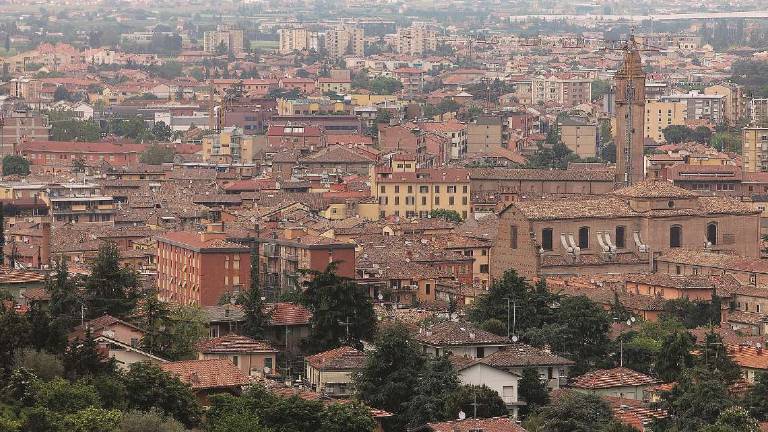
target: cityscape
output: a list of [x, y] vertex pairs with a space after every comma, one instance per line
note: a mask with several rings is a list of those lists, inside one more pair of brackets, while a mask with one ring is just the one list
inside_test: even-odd
[[397, 0], [0, 0], [0, 432], [768, 432], [768, 3], [756, 0], [709, 1]]

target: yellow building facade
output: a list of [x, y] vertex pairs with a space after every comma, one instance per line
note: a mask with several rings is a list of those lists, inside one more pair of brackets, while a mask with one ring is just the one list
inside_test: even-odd
[[686, 102], [665, 102], [649, 99], [645, 105], [645, 137], [650, 138], [659, 143], [665, 142], [663, 131], [666, 127], [674, 125], [685, 125], [687, 106]]

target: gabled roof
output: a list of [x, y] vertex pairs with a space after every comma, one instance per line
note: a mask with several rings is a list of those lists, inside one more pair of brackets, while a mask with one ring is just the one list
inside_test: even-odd
[[341, 346], [341, 347], [313, 355], [305, 358], [309, 365], [319, 370], [353, 370], [362, 369], [365, 364], [367, 356], [361, 351], [349, 346]]
[[589, 372], [573, 379], [569, 385], [574, 388], [594, 390], [595, 389], [606, 389], [615, 387], [632, 386], [639, 386], [656, 384], [660, 383], [657, 379], [633, 370], [627, 368], [619, 367], [611, 369], [602, 369]]
[[649, 199], [662, 198], [666, 199], [685, 198], [694, 198], [699, 196], [697, 193], [681, 188], [666, 180], [649, 179], [627, 187], [616, 190], [612, 194], [616, 196], [628, 198], [644, 198]]
[[491, 354], [479, 360], [481, 362], [499, 368], [506, 368], [536, 366], [572, 365], [576, 362], [554, 354], [546, 350], [521, 343], [515, 343]]
[[270, 325], [277, 326], [308, 325], [312, 317], [312, 313], [305, 307], [297, 304], [286, 302], [278, 302], [265, 305], [266, 312], [269, 317], [269, 321]]
[[83, 339], [88, 331], [89, 329], [93, 337], [101, 336], [102, 332], [115, 325], [121, 325], [143, 333], [143, 330], [132, 324], [107, 314], [102, 316], [91, 320], [79, 325], [72, 330], [69, 335], [69, 340], [78, 339]]
[[194, 391], [195, 390], [241, 387], [250, 383], [250, 379], [236, 366], [228, 360], [224, 359], [210, 359], [208, 360], [192, 360], [164, 363], [160, 365], [161, 369], [172, 374], [177, 376], [181, 381], [190, 385]]
[[425, 429], [437, 432], [470, 432], [474, 431], [491, 432], [525, 432], [525, 429], [516, 424], [514, 420], [508, 417], [495, 417], [484, 419], [470, 419], [458, 420], [435, 423], [428, 423]]
[[279, 352], [268, 341], [256, 340], [246, 336], [236, 335], [232, 334], [203, 341], [198, 344], [198, 350], [202, 353], [208, 354], [211, 353], [234, 353]]
[[414, 337], [416, 340], [422, 343], [435, 346], [479, 345], [506, 345], [510, 344], [509, 339], [480, 329], [469, 323], [447, 321], [434, 325], [425, 331], [422, 331]]

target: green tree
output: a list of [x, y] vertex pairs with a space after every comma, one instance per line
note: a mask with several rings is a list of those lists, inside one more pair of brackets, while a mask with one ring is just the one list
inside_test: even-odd
[[62, 429], [67, 431], [76, 432], [118, 432], [119, 425], [122, 417], [121, 412], [116, 410], [107, 410], [95, 407], [90, 407], [80, 411], [70, 414], [64, 416], [62, 423]]
[[50, 380], [64, 375], [64, 368], [62, 360], [57, 356], [44, 351], [38, 351], [29, 349], [25, 349], [17, 354], [14, 364], [16, 368], [22, 368], [31, 372], [44, 381]]
[[686, 298], [670, 300], [664, 303], [664, 309], [661, 315], [664, 318], [671, 318], [680, 321], [688, 329], [704, 326], [720, 324], [720, 309], [719, 304], [714, 297], [712, 302], [707, 302], [698, 300], [692, 301]]
[[750, 415], [761, 421], [768, 421], [768, 373], [758, 373], [755, 379], [755, 384], [751, 387], [744, 400], [744, 405], [749, 411]]
[[[174, 361], [192, 359], [196, 356], [196, 344], [207, 335], [205, 313], [197, 306], [174, 305], [170, 306], [154, 300], [150, 300], [150, 304], [144, 304], [144, 318], [143, 322], [150, 326], [147, 335], [142, 341], [142, 346], [150, 352], [160, 357]], [[147, 310], [147, 306], [153, 309], [153, 311]]]
[[517, 307], [515, 329], [510, 328], [510, 333], [521, 333], [530, 328], [539, 327], [555, 318], [550, 305], [559, 298], [546, 290], [546, 282], [542, 281], [534, 287], [514, 270], [510, 269], [506, 272], [492, 284], [488, 291], [477, 298], [468, 312], [468, 318], [473, 322], [481, 325], [490, 319], [494, 319], [506, 324], [511, 321], [511, 308]]
[[418, 427], [430, 422], [446, 420], [447, 404], [448, 397], [458, 389], [459, 383], [457, 374], [447, 356], [441, 356], [427, 361], [425, 369], [418, 379], [414, 397], [408, 404], [405, 414], [409, 426], [413, 428]]
[[670, 125], [663, 129], [662, 131], [664, 138], [667, 143], [680, 143], [693, 140], [694, 131], [690, 128], [686, 126], [678, 125]]
[[385, 328], [380, 332], [375, 341], [376, 349], [368, 355], [365, 366], [355, 377], [355, 384], [361, 399], [368, 405], [391, 412], [396, 416], [387, 422], [395, 428], [403, 428], [407, 422], [403, 410], [415, 395], [419, 375], [424, 368], [425, 360], [419, 351], [407, 328], [399, 324], [395, 324]]
[[238, 302], [242, 305], [245, 316], [243, 331], [249, 336], [256, 339], [263, 339], [265, 328], [268, 324], [269, 317], [266, 315], [264, 298], [262, 292], [259, 277], [259, 267], [258, 254], [252, 249], [250, 259], [250, 288], [246, 291], [241, 293]]
[[660, 401], [655, 406], [665, 410], [670, 414], [668, 418], [656, 421], [655, 430], [663, 431], [672, 430], [682, 432], [696, 432], [708, 424], [714, 424], [722, 411], [734, 405], [733, 401], [729, 394], [725, 383], [718, 374], [712, 373], [706, 370], [697, 368], [689, 370], [681, 376], [677, 385], [667, 392], [662, 392]]
[[691, 136], [693, 140], [701, 144], [708, 144], [712, 136], [712, 131], [709, 127], [705, 126], [697, 126], [693, 131]]
[[360, 340], [369, 339], [374, 333], [376, 320], [371, 301], [366, 292], [352, 280], [338, 276], [335, 272], [336, 263], [331, 263], [324, 272], [314, 271], [305, 272], [313, 277], [306, 285], [304, 293], [307, 307], [312, 313], [311, 326], [311, 334], [308, 346], [311, 351], [318, 352], [337, 347], [346, 344], [361, 347]]
[[251, 387], [242, 397], [237, 397], [230, 394], [213, 394], [209, 399], [210, 406], [206, 413], [206, 424], [208, 432], [226, 432], [233, 431], [256, 432], [265, 432], [270, 431], [263, 423], [257, 412], [275, 403], [277, 398], [259, 385]]
[[89, 329], [87, 329], [84, 340], [76, 339], [71, 342], [64, 353], [63, 360], [65, 375], [71, 379], [77, 379], [82, 377], [89, 376], [114, 373], [116, 369], [115, 359], [111, 358], [107, 358], [100, 350]]
[[98, 123], [92, 120], [86, 120], [71, 119], [67, 120], [61, 120], [51, 121], [50, 138], [55, 141], [75, 141], [94, 142], [101, 139], [101, 129]]
[[30, 172], [29, 163], [24, 157], [17, 155], [7, 155], [3, 157], [2, 166], [2, 171], [4, 176], [16, 175], [23, 176], [27, 176]]
[[179, 422], [172, 418], [168, 417], [156, 409], [153, 409], [147, 412], [137, 411], [132, 411], [124, 413], [121, 420], [119, 428], [120, 432], [185, 432], [184, 426]]
[[446, 401], [446, 409], [445, 416], [452, 419], [457, 418], [460, 411], [463, 411], [467, 417], [476, 418], [487, 418], [508, 415], [508, 410], [504, 402], [496, 391], [486, 386], [462, 385], [455, 391], [449, 395]]
[[202, 411], [197, 399], [189, 386], [180, 381], [177, 377], [165, 372], [156, 365], [142, 362], [132, 364], [129, 370], [125, 375], [125, 383], [127, 394], [126, 402], [129, 408], [145, 411], [149, 411], [154, 408], [162, 411], [189, 427], [193, 427], [199, 423]]
[[38, 406], [43, 407], [57, 413], [70, 414], [91, 407], [100, 407], [101, 404], [98, 393], [94, 387], [77, 381], [71, 382], [61, 378], [57, 378], [48, 382], [41, 382], [36, 391], [36, 402]]
[[52, 275], [47, 275], [45, 288], [51, 297], [48, 308], [52, 318], [52, 326], [54, 325], [64, 332], [68, 332], [74, 325], [80, 321], [84, 299], [83, 300], [77, 286], [76, 280], [69, 275], [67, 261], [62, 258], [54, 262], [54, 271]]
[[485, 321], [479, 326], [484, 330], [497, 335], [502, 336], [506, 336], [507, 334], [506, 324], [499, 320], [494, 318], [491, 318]]
[[461, 215], [455, 210], [440, 209], [435, 209], [430, 212], [430, 218], [438, 218], [446, 220], [452, 222], [457, 223], [461, 223], [462, 219]]
[[9, 402], [23, 406], [30, 406], [35, 403], [40, 382], [38, 376], [32, 371], [23, 367], [17, 367], [5, 381], [6, 383], [2, 393], [3, 398]]
[[150, 165], [160, 165], [164, 163], [168, 163], [173, 162], [175, 155], [175, 151], [172, 145], [152, 144], [144, 150], [140, 156], [140, 162]]
[[88, 311], [90, 317], [99, 317], [106, 314], [119, 318], [125, 318], [133, 312], [139, 297], [138, 282], [138, 275], [133, 269], [121, 266], [120, 261], [120, 254], [115, 242], [103, 242], [99, 248], [99, 252], [91, 266], [90, 273], [85, 280], [85, 290], [88, 294], [90, 306]]
[[152, 135], [159, 141], [163, 141], [165, 142], [170, 141], [173, 135], [173, 131], [169, 125], [162, 121], [154, 123], [152, 130]]
[[761, 428], [757, 420], [751, 416], [744, 408], [736, 406], [723, 410], [720, 414], [716, 422], [712, 425], [705, 426], [700, 432], [760, 432]]
[[611, 89], [611, 82], [606, 80], [594, 80], [591, 85], [592, 101], [598, 101], [602, 99], [604, 95], [610, 93]]
[[742, 376], [740, 367], [731, 358], [721, 336], [715, 332], [713, 328], [705, 334], [705, 339], [703, 343], [702, 352], [698, 355], [697, 360], [698, 364], [702, 367], [721, 377], [721, 379], [730, 384], [740, 379]]
[[541, 409], [541, 418], [543, 419], [540, 432], [587, 432], [598, 431], [608, 426], [614, 417], [609, 406], [599, 396], [571, 391], [560, 396], [549, 405]]
[[16, 356], [24, 347], [28, 345], [30, 332], [30, 326], [28, 320], [23, 316], [19, 314], [12, 308], [0, 307], [0, 340], [0, 377], [5, 376], [12, 370]]
[[682, 372], [694, 365], [694, 358], [691, 352], [694, 349], [692, 337], [685, 331], [676, 331], [664, 338], [655, 366], [656, 373], [664, 382], [672, 382], [678, 380]]
[[350, 403], [338, 403], [327, 406], [322, 413], [320, 430], [324, 432], [370, 432], [374, 431], [376, 424], [372, 417], [368, 408], [361, 404], [356, 402]]
[[529, 413], [540, 407], [546, 406], [549, 402], [549, 394], [546, 384], [541, 380], [537, 369], [530, 367], [523, 369], [518, 385], [518, 395], [520, 400], [526, 402], [526, 405], [522, 406], [520, 410], [521, 415], [524, 417]]

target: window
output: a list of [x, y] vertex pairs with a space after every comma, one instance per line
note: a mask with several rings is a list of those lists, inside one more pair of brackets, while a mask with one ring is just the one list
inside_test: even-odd
[[622, 249], [626, 247], [625, 238], [625, 227], [623, 226], [617, 226], [615, 230], [615, 243], [617, 248]]
[[682, 267], [679, 265], [678, 264], [675, 268], [675, 269], [677, 275], [681, 275], [682, 273]]
[[273, 361], [272, 357], [265, 357], [264, 360], [264, 367], [267, 368], [272, 369], [273, 365]]
[[455, 200], [453, 196], [449, 196], [449, 205], [452, 206], [455, 204]]
[[426, 285], [425, 283], [425, 289], [426, 295], [430, 295], [431, 293], [431, 284], [427, 283]]
[[395, 188], [395, 193], [399, 193], [400, 188], [399, 185], [396, 185]]
[[424, 206], [428, 205], [427, 204], [427, 198], [426, 196], [422, 196], [421, 199], [421, 204]]
[[479, 269], [481, 274], [488, 274], [489, 272], [489, 265], [487, 264], [481, 264]]
[[578, 247], [581, 249], [588, 249], [589, 247], [589, 228], [587, 227], [581, 227], [578, 231]]
[[238, 366], [239, 362], [239, 357], [237, 355], [233, 355], [232, 358], [232, 363], [236, 366]]
[[463, 193], [468, 193], [468, 186], [466, 185], [465, 184], [462, 188]]
[[717, 224], [714, 222], [707, 224], [706, 235], [707, 241], [712, 245], [716, 245], [717, 243]]
[[542, 228], [541, 248], [545, 251], [553, 251], [553, 228]]
[[419, 192], [422, 193], [428, 193], [428, 186], [420, 186], [419, 188]]
[[476, 358], [483, 358], [485, 355], [484, 351], [484, 347], [477, 347], [476, 350]]
[[413, 193], [413, 187], [414, 186], [410, 185], [408, 186], [407, 187], [407, 191], [409, 194]]
[[450, 193], [456, 193], [456, 186], [447, 186], [447, 192]]
[[440, 198], [439, 196], [435, 196], [435, 205], [440, 205]]
[[510, 229], [510, 245], [511, 249], [517, 249], [518, 245], [518, 227], [516, 226], [511, 226]]
[[384, 185], [381, 185], [380, 187], [380, 191], [381, 193], [385, 193], [386, 189]]
[[682, 235], [683, 237], [682, 228], [680, 225], [674, 225], [670, 227], [670, 237], [669, 244], [671, 248], [678, 248], [682, 247]]
[[434, 193], [440, 193], [440, 186], [436, 185], [434, 187]]

